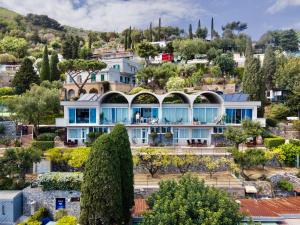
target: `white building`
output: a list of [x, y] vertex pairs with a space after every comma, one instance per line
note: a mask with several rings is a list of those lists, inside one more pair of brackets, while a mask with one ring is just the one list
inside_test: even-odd
[[60, 103], [64, 108], [64, 118], [56, 118], [56, 127], [65, 127], [67, 130], [67, 140], [76, 141], [82, 145], [87, 139], [87, 134], [93, 131], [110, 132], [116, 123], [123, 123], [127, 128], [131, 144], [136, 145], [145, 145], [154, 144], [150, 134], [154, 132], [158, 135], [157, 139], [160, 143], [178, 145], [186, 145], [193, 142], [201, 143], [207, 146], [215, 143], [214, 136], [223, 132], [227, 126], [241, 126], [242, 120], [247, 119], [260, 122], [264, 127], [266, 119], [257, 117], [257, 108], [261, 106], [261, 102], [248, 100], [248, 95], [238, 93], [234, 94], [219, 95], [215, 92], [209, 91], [204, 91], [193, 94], [188, 94], [179, 91], [175, 91], [164, 94], [156, 94], [149, 92], [142, 92], [132, 95], [128, 95], [118, 91], [111, 91], [102, 95], [92, 94], [82, 96], [78, 101], [64, 101]]

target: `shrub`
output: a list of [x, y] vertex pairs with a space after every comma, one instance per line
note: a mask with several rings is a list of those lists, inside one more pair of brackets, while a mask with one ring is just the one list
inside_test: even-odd
[[54, 218], [54, 220], [57, 221], [64, 217], [68, 215], [67, 211], [64, 209], [60, 209], [55, 213]]
[[34, 214], [27, 219], [27, 221], [17, 224], [20, 225], [38, 225], [42, 224], [39, 222], [44, 218], [49, 216], [49, 213], [47, 209], [43, 208], [39, 208]]
[[44, 133], [37, 136], [37, 138], [38, 141], [54, 141], [54, 139], [56, 135], [57, 134], [51, 133]]
[[280, 137], [275, 137], [277, 138], [265, 138], [264, 141], [264, 145], [268, 148], [270, 149], [273, 148], [277, 147], [285, 143], [285, 139]]
[[300, 146], [300, 140], [298, 139], [291, 139], [290, 138], [289, 143], [297, 146]]
[[280, 190], [288, 191], [292, 191], [293, 189], [293, 184], [286, 180], [282, 180], [284, 179], [280, 180], [277, 184], [278, 188], [282, 189]]
[[56, 225], [77, 225], [78, 221], [77, 223], [77, 220], [75, 216], [65, 216], [63, 217], [57, 221]]
[[276, 127], [277, 125], [277, 120], [276, 120], [272, 118], [266, 118], [266, 125], [270, 127]]
[[54, 147], [54, 141], [33, 141], [31, 144], [32, 147], [35, 148], [39, 149], [43, 151], [45, 151], [46, 150]]
[[291, 144], [284, 144], [278, 147], [282, 152], [285, 157], [285, 164], [289, 166], [295, 166], [296, 158], [299, 153], [300, 156], [300, 146], [298, 146]]
[[51, 172], [41, 175], [38, 179], [38, 183], [43, 187], [41, 188], [45, 191], [52, 190], [80, 190], [80, 188], [83, 178], [82, 173], [78, 173], [74, 172], [70, 173], [64, 172], [63, 173], [59, 172]]
[[4, 87], [0, 88], [0, 96], [14, 95], [14, 89], [11, 87]]

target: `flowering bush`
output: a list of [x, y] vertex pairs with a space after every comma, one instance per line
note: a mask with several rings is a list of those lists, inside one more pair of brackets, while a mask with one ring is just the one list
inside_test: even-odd
[[56, 190], [80, 190], [80, 187], [83, 180], [83, 176], [82, 173], [72, 172], [73, 173], [61, 172], [52, 172], [41, 175], [38, 179], [38, 184], [42, 186], [43, 191]]

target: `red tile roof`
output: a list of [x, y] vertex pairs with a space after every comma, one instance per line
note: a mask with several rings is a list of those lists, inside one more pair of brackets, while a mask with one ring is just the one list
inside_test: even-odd
[[134, 200], [135, 204], [133, 209], [132, 216], [134, 216], [138, 217], [142, 215], [148, 208], [148, 206], [145, 199], [139, 198]]
[[257, 199], [241, 199], [239, 200], [241, 204], [240, 211], [245, 212], [248, 216], [259, 217], [280, 217], [280, 215], [287, 214], [299, 214], [300, 216], [300, 197], [289, 197], [287, 198], [263, 199], [255, 200]]

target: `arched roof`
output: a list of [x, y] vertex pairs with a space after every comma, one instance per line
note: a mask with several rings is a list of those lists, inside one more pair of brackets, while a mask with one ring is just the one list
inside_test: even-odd
[[181, 97], [184, 101], [186, 103], [190, 105], [191, 105], [192, 101], [191, 103], [190, 96], [185, 93], [181, 91], [172, 91], [170, 92], [169, 92], [163, 95], [162, 98], [162, 104], [163, 102], [165, 99], [165, 98], [170, 96], [171, 95], [177, 95]]
[[99, 100], [100, 104], [110, 95], [114, 95], [115, 94], [123, 96], [127, 101], [128, 104], [129, 102], [128, 95], [126, 95], [122, 92], [118, 91], [111, 91], [104, 93], [100, 98]]
[[202, 96], [206, 97], [210, 102], [217, 104], [222, 104], [224, 101], [222, 97], [218, 94], [216, 92], [210, 91], [203, 91], [192, 95], [190, 96], [194, 96], [190, 99], [192, 99], [192, 103], [194, 104], [194, 100], [195, 101], [197, 97]]
[[[126, 96], [130, 97], [130, 104], [135, 104], [133, 103], [136, 98], [141, 95], [145, 94], [153, 96], [157, 101], [157, 104], [160, 104], [161, 103], [161, 99], [160, 99], [159, 95], [156, 94], [148, 91], [143, 91], [139, 92], [133, 95], [128, 95]], [[143, 104], [142, 102], [141, 104]]]

